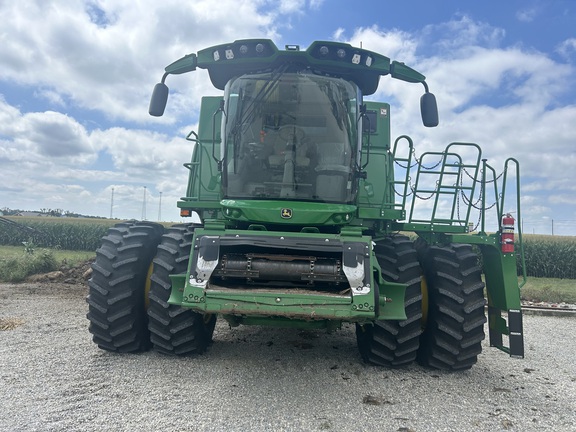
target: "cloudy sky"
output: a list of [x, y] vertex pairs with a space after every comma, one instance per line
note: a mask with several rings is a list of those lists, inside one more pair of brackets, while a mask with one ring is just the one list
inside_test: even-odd
[[[200, 96], [221, 94], [212, 88], [205, 70], [169, 78], [170, 100], [165, 116], [158, 119], [147, 115], [150, 94], [166, 65], [188, 53], [237, 39], [267, 37], [280, 46], [297, 43], [304, 49], [314, 40], [338, 40], [381, 53], [422, 71], [438, 100], [441, 124], [433, 129], [422, 128], [417, 109], [421, 88], [382, 77], [378, 91], [371, 99], [392, 102], [392, 135], [410, 134], [417, 148], [439, 150], [452, 141], [478, 142], [492, 165], [498, 170], [509, 155], [519, 160], [522, 174], [522, 211], [524, 232], [576, 235], [576, 0], [447, 1], [435, 2], [418, 0], [406, 2], [331, 0], [193, 0], [136, 0], [0, 0], [0, 206], [28, 210], [55, 208], [91, 215], [141, 219], [145, 191], [147, 219], [179, 220], [175, 202], [185, 191], [188, 171], [181, 165], [190, 160], [191, 146], [183, 137], [196, 126]], [[111, 210], [112, 188], [115, 202]]]

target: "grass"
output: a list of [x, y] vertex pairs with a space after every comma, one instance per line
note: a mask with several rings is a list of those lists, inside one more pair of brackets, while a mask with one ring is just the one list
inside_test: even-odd
[[[87, 251], [74, 251], [66, 250], [48, 249], [54, 256], [57, 261], [66, 263], [68, 265], [73, 266], [90, 259], [95, 258], [95, 252]], [[26, 255], [24, 247], [14, 246], [0, 246], [0, 259], [9, 258], [17, 258]], [[45, 250], [45, 248], [35, 248], [35, 253], [39, 251]]]
[[572, 304], [576, 304], [576, 279], [535, 278], [530, 276], [521, 291], [521, 297], [525, 300], [537, 302], [542, 302], [559, 303], [563, 302]]
[[[26, 253], [24, 246], [0, 246], [0, 282], [14, 282], [21, 281], [31, 274], [55, 270], [61, 266], [73, 267], [95, 258], [95, 252], [83, 251], [55, 250], [48, 250], [36, 247], [32, 254]], [[527, 283], [521, 290], [522, 299], [536, 302], [567, 303], [576, 304], [576, 279], [562, 279], [529, 277]], [[48, 269], [46, 265], [54, 267]]]
[[63, 266], [68, 267], [73, 267], [95, 257], [95, 252], [81, 251], [55, 250], [42, 248], [9, 246], [0, 246], [0, 282], [21, 282], [29, 276], [35, 274], [45, 273], [57, 270]]

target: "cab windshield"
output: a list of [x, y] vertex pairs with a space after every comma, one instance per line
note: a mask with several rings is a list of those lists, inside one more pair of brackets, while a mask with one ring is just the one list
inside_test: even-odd
[[354, 84], [339, 78], [321, 76], [306, 72], [273, 72], [262, 74], [245, 75], [229, 82], [226, 89], [226, 115], [223, 120], [223, 193], [226, 198], [245, 199], [299, 200], [323, 202], [348, 203], [353, 200], [355, 192], [353, 179], [356, 165], [357, 135], [358, 89]]

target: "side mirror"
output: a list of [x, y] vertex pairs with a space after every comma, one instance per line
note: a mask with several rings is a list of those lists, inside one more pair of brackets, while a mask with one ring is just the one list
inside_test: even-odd
[[424, 93], [420, 100], [421, 112], [422, 120], [425, 127], [436, 127], [439, 123], [438, 110], [435, 95], [429, 92]]
[[166, 107], [169, 91], [168, 87], [163, 83], [159, 83], [155, 85], [150, 102], [149, 109], [149, 113], [151, 116], [160, 117], [163, 115]]

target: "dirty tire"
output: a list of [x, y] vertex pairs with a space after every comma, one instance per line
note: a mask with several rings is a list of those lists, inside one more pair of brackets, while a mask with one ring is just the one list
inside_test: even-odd
[[151, 285], [149, 297], [150, 305], [148, 311], [151, 339], [154, 349], [162, 353], [179, 355], [196, 354], [203, 352], [211, 342], [216, 320], [216, 315], [203, 315], [182, 307], [168, 304], [171, 288], [170, 274], [186, 273], [194, 232], [195, 225], [179, 225], [167, 229], [158, 248], [158, 252], [154, 260], [154, 268], [151, 278]]
[[428, 285], [429, 303], [427, 324], [422, 335], [418, 360], [421, 365], [443, 370], [463, 370], [471, 368], [477, 361], [477, 357], [482, 351], [481, 343], [485, 337], [484, 326], [486, 319], [484, 309], [486, 303], [483, 292], [484, 284], [481, 278], [481, 270], [478, 264], [478, 257], [470, 245], [460, 244], [452, 244], [444, 247], [434, 246], [422, 246], [418, 248], [421, 261]]
[[411, 240], [407, 237], [402, 235], [394, 235], [376, 243], [375, 248], [375, 253], [382, 270], [384, 279], [388, 281], [407, 284], [405, 300], [406, 320], [400, 321], [392, 320], [376, 321], [372, 324], [366, 325], [357, 324], [356, 329], [358, 347], [364, 361], [370, 363], [388, 367], [397, 367], [406, 365], [411, 363], [416, 359], [421, 331], [422, 307], [421, 276], [421, 270], [416, 251]]
[[93, 336], [93, 341], [102, 349], [118, 352], [134, 352], [146, 350], [150, 346], [145, 305], [145, 290], [147, 273], [163, 231], [163, 227], [159, 224], [144, 222], [123, 222], [109, 229], [96, 253], [96, 260], [92, 265], [93, 273], [88, 283], [89, 289], [87, 300], [89, 307], [87, 317], [90, 322], [89, 329]]

